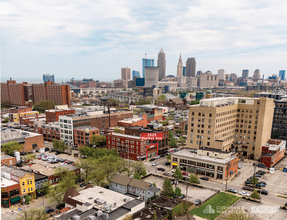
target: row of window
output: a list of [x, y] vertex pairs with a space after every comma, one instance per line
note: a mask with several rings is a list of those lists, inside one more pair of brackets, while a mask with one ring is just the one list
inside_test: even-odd
[[[27, 187], [28, 191], [29, 192], [33, 192], [33, 187], [30, 188], [32, 189], [28, 188]], [[23, 193], [27, 192], [26, 191], [26, 189], [23, 189]]]
[[[201, 113], [199, 111], [198, 116], [202, 117], [200, 116], [205, 117], [205, 113], [203, 113], [205, 112]], [[212, 114], [210, 113], [206, 115], [209, 115], [209, 117], [212, 117]], [[195, 112], [193, 112], [190, 114], [194, 116], [195, 114]]]
[[[32, 185], [32, 181], [27, 181], [27, 185]], [[22, 186], [25, 186], [25, 181], [23, 181], [22, 184]]]

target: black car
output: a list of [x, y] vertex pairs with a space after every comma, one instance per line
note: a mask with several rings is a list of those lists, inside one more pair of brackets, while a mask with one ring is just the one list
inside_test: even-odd
[[259, 184], [264, 184], [266, 186], [267, 185], [266, 182], [262, 181], [260, 181]]
[[55, 211], [53, 210], [55, 209], [49, 209], [45, 211], [47, 212], [45, 213], [49, 214]]
[[152, 158], [148, 161], [155, 161], [156, 159], [157, 158]]
[[49, 149], [48, 147], [45, 147], [45, 152], [50, 150]]
[[67, 164], [73, 164], [75, 162], [73, 161], [68, 161]]
[[253, 163], [253, 166], [258, 166], [258, 163]]
[[245, 186], [241, 188], [244, 190], [250, 191], [254, 191], [253, 190], [252, 188], [248, 186]]
[[183, 177], [182, 180], [187, 181], [189, 181], [189, 178], [187, 177]]
[[165, 165], [170, 165], [172, 163], [169, 162], [165, 162]]
[[160, 155], [160, 159], [161, 158], [165, 157], [165, 155]]
[[255, 177], [262, 177], [262, 175], [258, 173], [259, 174], [255, 174]]
[[81, 182], [80, 187], [82, 187], [86, 186], [86, 183], [82, 183]]
[[56, 209], [60, 209], [65, 208], [65, 203], [60, 203], [62, 204], [57, 204], [56, 207]]
[[251, 184], [251, 182], [249, 181], [245, 181], [245, 184]]
[[57, 151], [55, 154], [55, 155], [59, 155], [61, 153]]
[[23, 167], [23, 164], [21, 163], [17, 163], [17, 165], [15, 166], [19, 167]]
[[285, 206], [287, 206], [287, 202], [286, 201]]
[[207, 177], [200, 177], [200, 179], [207, 181], [210, 179]]
[[259, 194], [268, 195], [268, 191], [266, 190], [257, 190], [257, 191]]
[[198, 199], [193, 203], [196, 205], [197, 205], [201, 204], [201, 200], [199, 199]]

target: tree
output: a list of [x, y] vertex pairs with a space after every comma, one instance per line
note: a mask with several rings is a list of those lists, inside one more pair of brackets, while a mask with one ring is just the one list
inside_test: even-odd
[[177, 167], [174, 174], [174, 178], [178, 179], [182, 179], [183, 177], [183, 176], [179, 168]]
[[117, 157], [113, 155], [108, 155], [110, 156], [105, 156], [99, 159], [99, 163], [102, 164], [102, 169], [105, 175], [105, 177], [108, 181], [109, 182], [112, 175], [116, 173], [118, 169], [119, 165], [119, 157]]
[[252, 194], [251, 193], [250, 197], [255, 199], [259, 199], [260, 197], [259, 192], [258, 194], [257, 190], [254, 190]]
[[82, 170], [84, 170], [81, 174], [83, 178], [86, 183], [91, 180], [93, 179], [92, 173], [93, 175], [93, 170], [95, 169], [97, 165], [96, 160], [94, 160], [94, 159], [90, 157], [86, 159], [79, 159], [79, 162], [75, 164], [76, 166]]
[[3, 122], [4, 123], [8, 123], [9, 122], [9, 118], [7, 117], [6, 117]]
[[157, 186], [155, 182], [153, 183], [152, 184], [156, 189]]
[[167, 156], [167, 160], [171, 160], [171, 154], [168, 154]]
[[25, 204], [28, 205], [29, 205], [29, 204], [31, 200], [31, 196], [29, 195], [25, 195]]
[[195, 105], [199, 104], [199, 99], [198, 101], [194, 101], [194, 100], [190, 102], [190, 105]]
[[115, 127], [114, 131], [115, 133], [119, 133], [119, 128], [117, 127]]
[[134, 180], [135, 179], [141, 180], [140, 174], [137, 172], [135, 172], [133, 176]]
[[14, 156], [14, 152], [17, 151], [21, 151], [23, 149], [23, 145], [20, 144], [16, 141], [12, 141], [2, 145], [1, 147], [2, 152], [4, 152], [9, 155], [12, 156]]
[[165, 178], [163, 185], [163, 193], [164, 195], [172, 197], [174, 193], [173, 188], [171, 184], [171, 182], [169, 178]]
[[178, 197], [181, 196], [182, 192], [181, 194], [181, 189], [178, 187], [177, 186], [174, 192], [174, 197]]
[[79, 149], [79, 151], [82, 157], [83, 156], [92, 157], [95, 152], [95, 149], [85, 145], [83, 147], [82, 145]]
[[59, 150], [57, 151], [63, 152], [68, 149], [68, 147], [64, 141], [60, 141], [60, 140], [53, 139], [53, 146], [54, 150]]
[[43, 112], [44, 114], [45, 110], [54, 109], [55, 107], [55, 103], [51, 100], [41, 100], [43, 101], [38, 102], [33, 105], [33, 109], [36, 111]]
[[182, 130], [178, 129], [176, 129], [175, 132], [179, 134], [182, 134]]
[[257, 183], [258, 185], [258, 181], [257, 176], [256, 178], [254, 174], [252, 178], [250, 181], [251, 185], [252, 183], [254, 188]]
[[185, 142], [186, 144], [186, 139], [181, 136], [179, 137], [181, 144], [182, 142], [182, 146]]
[[173, 134], [171, 130], [169, 130], [169, 139], [170, 141], [173, 137]]
[[172, 138], [170, 142], [170, 146], [172, 147], [176, 147], [177, 142], [175, 138]]
[[261, 218], [259, 218], [255, 215], [251, 214], [248, 212], [242, 209], [236, 209], [232, 208], [234, 209], [230, 209], [225, 212], [220, 216], [220, 220], [258, 220]]
[[133, 220], [133, 216], [128, 214], [125, 214], [123, 219], [121, 220]]
[[27, 156], [26, 154], [26, 159], [31, 161], [31, 164], [33, 164], [33, 160], [36, 159], [36, 154], [28, 154]]
[[165, 95], [161, 95], [157, 97], [156, 100], [158, 103], [164, 102], [166, 98], [166, 96]]
[[48, 214], [42, 210], [40, 209], [35, 209], [34, 208], [27, 210], [23, 210], [19, 213], [17, 218], [15, 219], [18, 220], [47, 220], [48, 218]]
[[192, 183], [198, 183], [199, 180], [197, 176], [198, 175], [192, 174], [190, 176], [189, 182]]
[[43, 195], [47, 195], [50, 191], [51, 187], [51, 183], [48, 181], [46, 181], [41, 184], [42, 186], [39, 190], [38, 188], [38, 192], [39, 192]]
[[[137, 172], [142, 175], [144, 174], [144, 172], [146, 176], [146, 172], [144, 163], [141, 161], [136, 161], [132, 163], [131, 166], [132, 172]], [[142, 172], [143, 174], [141, 174]]]
[[91, 140], [91, 145], [101, 146], [105, 146], [106, 144], [106, 137], [103, 135], [92, 135]]

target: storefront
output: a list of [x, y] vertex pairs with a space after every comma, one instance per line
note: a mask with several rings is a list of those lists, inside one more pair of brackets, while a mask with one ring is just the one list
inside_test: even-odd
[[2, 207], [7, 208], [20, 202], [21, 201], [20, 186], [16, 181], [10, 180], [3, 177], [1, 179], [1, 201]]

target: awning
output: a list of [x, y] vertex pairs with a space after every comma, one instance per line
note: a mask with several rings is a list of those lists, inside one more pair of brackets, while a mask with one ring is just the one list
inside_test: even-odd
[[21, 197], [18, 196], [18, 197], [11, 198], [10, 202], [11, 200], [11, 203], [16, 202], [22, 199], [21, 198]]
[[2, 204], [9, 204], [9, 200], [2, 200]]
[[173, 163], [171, 164], [177, 166], [179, 164], [175, 163]]

